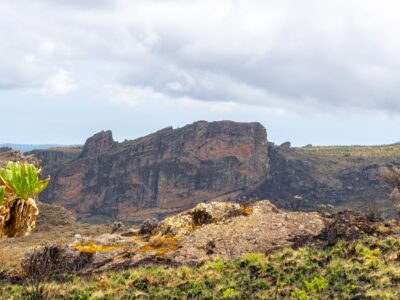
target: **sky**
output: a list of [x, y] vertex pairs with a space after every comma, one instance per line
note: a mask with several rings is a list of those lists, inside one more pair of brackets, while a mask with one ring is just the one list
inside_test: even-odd
[[81, 144], [97, 131], [112, 129], [115, 140], [133, 139], [168, 126], [180, 127], [198, 120], [231, 120], [243, 122], [257, 121], [266, 126], [269, 140], [279, 143], [290, 140], [294, 145], [387, 144], [400, 141], [400, 18], [400, 1], [342, 0], [333, 1], [263, 0], [142, 0], [22, 0], [14, 1], [0, 0], [0, 98], [1, 118], [0, 143], [24, 143]]

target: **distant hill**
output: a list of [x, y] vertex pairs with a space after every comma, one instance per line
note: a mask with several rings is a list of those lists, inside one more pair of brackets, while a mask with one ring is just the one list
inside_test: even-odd
[[5, 144], [0, 144], [0, 148], [4, 147], [8, 147], [13, 149], [18, 150], [22, 152], [26, 152], [38, 149], [47, 149], [57, 147], [65, 147], [64, 145], [52, 144], [21, 144], [3, 143]]

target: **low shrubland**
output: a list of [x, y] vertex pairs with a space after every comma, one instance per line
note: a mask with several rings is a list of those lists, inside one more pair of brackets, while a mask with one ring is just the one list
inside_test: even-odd
[[[79, 277], [70, 275], [57, 281], [49, 281], [43, 294], [50, 299], [378, 299], [400, 299], [400, 240], [396, 237], [383, 237], [369, 236], [353, 241], [341, 241], [330, 247], [305, 247], [297, 249], [283, 249], [269, 255], [249, 253], [239, 258], [229, 259], [218, 259], [194, 266], [184, 265], [180, 266], [156, 265], [152, 264], [117, 272], [108, 272], [88, 277]], [[0, 287], [0, 295], [5, 299], [25, 299], [28, 294], [26, 286], [22, 284], [7, 284]]]

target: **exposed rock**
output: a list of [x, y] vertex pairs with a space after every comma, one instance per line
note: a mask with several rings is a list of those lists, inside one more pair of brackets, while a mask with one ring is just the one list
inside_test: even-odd
[[124, 224], [120, 221], [116, 221], [114, 222], [113, 222], [111, 231], [112, 233], [116, 232], [120, 230], [124, 227]]
[[67, 164], [51, 164], [44, 167], [44, 173], [53, 176], [49, 186], [40, 196], [42, 201], [49, 203], [58, 203], [73, 211], [80, 217], [95, 215], [129, 221], [139, 221], [151, 217], [159, 217], [192, 207], [199, 203], [218, 198], [234, 198], [240, 193], [260, 182], [268, 172], [266, 129], [258, 123], [214, 122], [200, 121], [177, 129], [168, 128], [137, 140], [118, 143], [113, 141], [111, 132], [101, 132], [88, 139], [79, 157], [69, 160]]
[[153, 218], [143, 221], [142, 223], [139, 230], [140, 234], [146, 235], [150, 235], [155, 234], [155, 233], [157, 230], [159, 222], [157, 219]]
[[[312, 241], [322, 234], [325, 224], [324, 218], [319, 213], [289, 212], [281, 211], [268, 201], [259, 201], [245, 206], [230, 202], [226, 203], [216, 202], [201, 204], [190, 210], [168, 218], [158, 224], [158, 229], [156, 234], [150, 237], [146, 236], [139, 236], [134, 239], [118, 238], [117, 234], [112, 235], [108, 234], [92, 239], [92, 243], [101, 244], [105, 247], [110, 246], [111, 250], [107, 252], [101, 251], [96, 253], [94, 262], [79, 272], [83, 274], [91, 274], [108, 270], [115, 270], [134, 267], [147, 263], [162, 263], [167, 264], [198, 263], [207, 259], [219, 257], [236, 257], [248, 252], [267, 253], [281, 248], [295, 245], [299, 246]], [[203, 222], [195, 221], [198, 212], [209, 217], [202, 218]], [[123, 244], [129, 241], [123, 249], [111, 247], [120, 244]], [[115, 252], [115, 248], [121, 250]], [[86, 244], [90, 241], [86, 239]]]
[[39, 164], [37, 159], [32, 155], [25, 155], [20, 152], [21, 151], [14, 150], [10, 150], [8, 151], [0, 152], [0, 167], [5, 167], [8, 161], [14, 161], [26, 162], [31, 163], [37, 166]]
[[[113, 141], [111, 132], [102, 132], [88, 139], [81, 154], [77, 154], [81, 149], [76, 147], [73, 154], [55, 154], [49, 150], [49, 154], [36, 153], [44, 162], [44, 175], [50, 174], [52, 179], [48, 188], [40, 197], [44, 202], [61, 204], [78, 216], [78, 220], [97, 223], [118, 219], [128, 222], [136, 222], [155, 217], [159, 219], [195, 206], [196, 204], [212, 200], [229, 201], [233, 200], [241, 202], [262, 199], [269, 199], [280, 208], [295, 210], [316, 210], [319, 205], [333, 204], [339, 207], [366, 210], [374, 203], [379, 203], [380, 213], [386, 217], [395, 217], [393, 206], [388, 197], [391, 190], [381, 180], [382, 171], [396, 162], [374, 161], [361, 157], [340, 158], [346, 163], [336, 169], [337, 160], [332, 160], [328, 157], [322, 158], [309, 149], [309, 155], [302, 155], [298, 149], [285, 146], [276, 146], [272, 143], [267, 144], [265, 129], [259, 123], [211, 122], [201, 121], [175, 130], [170, 127], [136, 140], [119, 143]], [[296, 200], [295, 195], [299, 195], [304, 199], [300, 202]]]
[[105, 152], [111, 148], [114, 144], [115, 143], [112, 136], [112, 132], [108, 130], [109, 131], [102, 131], [98, 133], [87, 139], [86, 143], [83, 147], [80, 157], [86, 157], [95, 156]]
[[57, 163], [61, 163], [78, 157], [82, 150], [82, 148], [80, 147], [67, 147], [65, 148], [53, 148], [42, 150], [33, 150], [27, 153], [32, 155], [39, 160], [40, 164], [43, 165], [48, 166], [46, 165]]
[[180, 214], [173, 216], [167, 218], [159, 224], [157, 230], [160, 234], [165, 235], [171, 234], [180, 237], [192, 232], [198, 227], [204, 225], [223, 221], [228, 218], [235, 216], [245, 215], [245, 210], [238, 203], [226, 202], [212, 202], [208, 203], [201, 203], [192, 209]]
[[[236, 214], [230, 214], [231, 210], [243, 211], [244, 207], [237, 207], [238, 204], [232, 203], [223, 203], [228, 206], [214, 203], [211, 207], [207, 207], [214, 217], [212, 222], [186, 230], [177, 231], [177, 236], [181, 238], [180, 243], [181, 247], [175, 252], [170, 255], [176, 259], [186, 261], [204, 259], [210, 256], [234, 256], [241, 255], [248, 252], [257, 252], [265, 253], [280, 248], [294, 245], [294, 237], [306, 237], [309, 241], [321, 234], [325, 224], [323, 218], [317, 213], [289, 212], [280, 211], [272, 204], [268, 201], [258, 201], [245, 207], [248, 213]], [[186, 222], [188, 213], [184, 213], [175, 217], [174, 224], [179, 225]]]
[[[368, 161], [349, 162], [341, 168], [335, 168], [335, 161], [311, 155], [305, 156], [298, 153], [295, 148], [286, 149], [269, 143], [268, 147], [269, 165], [269, 173], [261, 183], [242, 194], [251, 199], [257, 199], [266, 198], [279, 207], [289, 210], [314, 210], [321, 209], [321, 205], [334, 205], [343, 208], [352, 208], [366, 211], [371, 204], [377, 203], [381, 214], [385, 217], [394, 217], [392, 204], [389, 199], [390, 187], [385, 184], [382, 179], [383, 171], [392, 163], [368, 163]], [[299, 204], [295, 200], [295, 195], [300, 195], [303, 200]]]
[[72, 213], [59, 205], [51, 205], [39, 202], [37, 204], [39, 210], [39, 214], [37, 218], [35, 231], [45, 231], [52, 227], [58, 226], [75, 225], [76, 221]]
[[129, 237], [125, 237], [118, 234], [112, 234], [106, 233], [89, 240], [92, 241], [96, 244], [103, 245], [123, 245], [131, 242], [131, 240]]
[[[42, 272], [49, 277], [56, 277], [62, 273], [76, 272], [77, 274], [86, 275], [112, 270], [131, 268], [150, 263], [160, 263], [172, 265], [189, 264], [198, 264], [206, 260], [221, 257], [233, 258], [248, 253], [269, 253], [285, 247], [298, 247], [306, 245], [332, 245], [340, 239], [351, 240], [363, 234], [385, 234], [398, 231], [399, 222], [382, 222], [382, 220], [371, 220], [366, 215], [350, 211], [346, 211], [330, 214], [322, 214], [314, 212], [289, 212], [278, 209], [267, 200], [244, 205], [230, 202], [226, 203], [214, 202], [199, 205], [190, 210], [168, 218], [158, 224], [156, 234], [151, 236], [138, 234], [134, 236], [126, 236], [121, 233], [105, 234], [92, 237], [77, 235], [73, 243], [66, 245], [40, 247], [36, 250], [29, 250], [21, 262], [22, 274], [26, 277], [33, 277]], [[14, 272], [4, 271], [0, 276], [0, 281], [10, 279]]]
[[331, 188], [314, 176], [314, 171], [313, 166], [300, 159], [292, 158], [290, 155], [293, 149], [285, 149], [269, 144], [268, 149], [270, 172], [262, 182], [246, 193], [247, 198], [260, 199], [265, 198], [270, 200], [279, 207], [287, 209], [295, 210], [297, 205], [294, 199], [295, 195], [299, 195], [303, 198], [301, 206], [297, 208], [303, 210], [311, 209], [315, 209], [318, 204], [329, 202], [333, 196], [329, 194]]
[[289, 142], [285, 142], [280, 145], [280, 147], [289, 149], [290, 147], [291, 149], [291, 142], [287, 141]]
[[140, 235], [141, 233], [140, 229], [136, 228], [130, 228], [126, 230], [124, 230], [121, 234], [121, 236], [127, 237], [131, 237]]

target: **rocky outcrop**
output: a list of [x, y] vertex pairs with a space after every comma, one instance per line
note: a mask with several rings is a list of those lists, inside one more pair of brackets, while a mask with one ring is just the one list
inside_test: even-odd
[[5, 149], [4, 151], [0, 152], [0, 167], [5, 167], [9, 161], [16, 161], [32, 163], [32, 164], [37, 165], [39, 164], [38, 160], [32, 155], [25, 155], [20, 152], [21, 151], [13, 150], [9, 150]]
[[397, 161], [375, 163], [359, 161], [348, 161], [337, 168], [337, 160], [326, 158], [321, 158], [316, 155], [303, 156], [293, 148], [286, 148], [269, 143], [268, 147], [269, 165], [269, 173], [259, 185], [255, 186], [242, 195], [242, 198], [251, 199], [260, 199], [265, 198], [270, 200], [280, 208], [291, 210], [319, 210], [326, 205], [333, 205], [337, 210], [347, 208], [364, 211], [372, 209], [385, 218], [395, 217], [392, 204], [389, 199], [390, 187], [383, 182], [382, 175], [387, 168], [400, 165]]
[[66, 226], [76, 226], [76, 222], [75, 218], [72, 213], [63, 207], [59, 205], [51, 205], [39, 202], [37, 204], [39, 210], [39, 214], [37, 218], [35, 232], [48, 232], [51, 228], [55, 227]]
[[50, 185], [41, 196], [41, 201], [60, 204], [75, 212], [79, 217], [101, 216], [131, 221], [141, 220], [153, 216], [161, 216], [192, 207], [198, 203], [217, 198], [233, 198], [261, 182], [268, 172], [266, 129], [260, 123], [238, 123], [229, 121], [211, 122], [200, 121], [177, 129], [168, 128], [136, 140], [120, 143], [114, 142], [110, 131], [101, 132], [88, 139], [78, 157], [72, 158], [65, 164], [50, 164], [44, 167], [44, 173], [53, 176]]
[[[129, 228], [113, 233], [97, 233], [93, 230], [88, 234], [71, 236], [55, 243], [48, 244], [37, 247], [37, 242], [25, 238], [24, 249], [25, 253], [20, 261], [20, 267], [14, 268], [16, 264], [0, 273], [0, 282], [4, 281], [28, 279], [50, 279], [69, 273], [81, 275], [91, 275], [106, 271], [132, 268], [151, 263], [168, 265], [199, 264], [208, 260], [240, 257], [247, 253], [257, 253], [268, 254], [283, 248], [309, 246], [313, 247], [334, 245], [340, 240], [353, 240], [366, 235], [392, 236], [398, 238], [400, 224], [395, 221], [385, 222], [379, 219], [372, 219], [367, 215], [350, 211], [328, 214], [313, 212], [293, 212], [280, 210], [269, 201], [264, 200], [246, 204], [240, 204], [233, 202], [218, 202], [202, 203], [191, 209], [165, 219], [157, 224], [154, 233], [142, 233], [137, 229]], [[5, 241], [13, 245], [21, 241], [16, 239]]]
[[43, 165], [47, 166], [51, 164], [60, 163], [73, 159], [78, 157], [82, 150], [81, 147], [69, 147], [67, 148], [53, 148], [42, 150], [33, 150], [27, 153], [27, 154], [32, 155], [39, 160], [40, 164]]
[[87, 140], [80, 155], [80, 157], [92, 157], [100, 154], [105, 152], [111, 148], [115, 143], [112, 136], [112, 132], [108, 130], [109, 131], [102, 131], [87, 139]]
[[292, 210], [316, 210], [321, 204], [360, 210], [376, 206], [383, 217], [394, 217], [393, 206], [389, 199], [390, 188], [381, 181], [382, 171], [387, 167], [400, 164], [395, 161], [346, 157], [338, 158], [322, 157], [312, 151], [298, 151], [302, 148], [291, 147], [286, 143], [280, 146], [267, 142], [266, 131], [259, 123], [211, 122], [200, 121], [177, 129], [169, 127], [133, 141], [115, 142], [110, 131], [103, 131], [88, 139], [83, 147], [53, 149], [33, 152], [42, 162], [45, 175], [49, 174], [53, 178], [47, 190], [40, 197], [46, 203], [58, 203], [72, 211], [82, 220], [95, 223], [101, 223], [108, 220], [138, 221], [152, 217], [161, 218], [210, 200], [241, 201], [269, 199], [280, 208]]
[[[268, 151], [270, 166], [270, 172], [259, 185], [256, 186], [251, 190], [244, 194], [244, 198], [249, 199], [256, 199], [265, 198], [270, 200], [279, 207], [287, 209], [292, 209], [311, 210], [316, 208], [318, 204], [334, 202], [335, 197], [333, 189], [321, 181], [313, 175], [313, 166], [303, 160], [291, 158], [286, 151], [293, 151], [289, 149], [282, 151], [282, 148], [269, 143]], [[295, 197], [299, 195], [304, 199], [300, 205], [300, 207], [296, 207]]]

